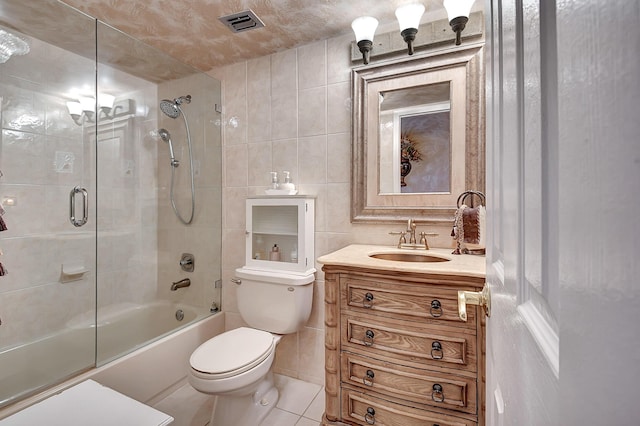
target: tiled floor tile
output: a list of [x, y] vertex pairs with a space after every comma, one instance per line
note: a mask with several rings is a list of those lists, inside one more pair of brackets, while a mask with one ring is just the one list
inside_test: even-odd
[[295, 426], [299, 419], [298, 415], [276, 408], [274, 408], [260, 425], [261, 426]]
[[300, 416], [304, 413], [321, 389], [320, 385], [314, 384], [291, 378], [286, 376], [276, 375], [275, 380], [276, 386], [280, 392], [280, 397], [277, 408], [296, 414]]
[[171, 416], [175, 419], [171, 426], [204, 426], [209, 422], [211, 415], [215, 397], [198, 392], [188, 384], [186, 384], [153, 406], [155, 408]]
[[312, 402], [303, 414], [303, 418], [304, 417], [311, 419], [317, 422], [320, 422], [324, 413], [325, 407], [325, 393], [323, 387], [316, 396]]
[[[278, 404], [259, 426], [319, 426], [324, 410], [325, 399], [324, 388], [319, 385], [310, 383], [280, 375], [275, 375], [275, 382], [280, 394], [280, 398]], [[206, 426], [209, 421], [215, 397], [198, 392], [188, 384], [186, 384], [153, 406], [155, 408], [175, 418], [173, 426]]]
[[319, 422], [303, 417], [302, 416], [298, 422], [297, 422], [295, 426], [319, 426], [320, 424]]

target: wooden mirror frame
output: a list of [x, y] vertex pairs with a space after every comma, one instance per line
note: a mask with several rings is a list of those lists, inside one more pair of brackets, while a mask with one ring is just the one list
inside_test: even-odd
[[[475, 43], [456, 48], [435, 49], [417, 57], [376, 63], [352, 69], [352, 143], [351, 222], [356, 223], [390, 223], [415, 218], [423, 222], [439, 223], [452, 221], [456, 209], [457, 191], [474, 190], [484, 192], [485, 184], [484, 62], [483, 53], [484, 43]], [[462, 93], [451, 99], [452, 129], [452, 149], [465, 150], [459, 158], [464, 158], [464, 164], [453, 163], [451, 167], [452, 173], [464, 173], [463, 177], [458, 176], [459, 184], [453, 186], [450, 194], [398, 194], [380, 195], [378, 153], [379, 103], [370, 101], [372, 88], [381, 87], [386, 83], [401, 79], [420, 81], [432, 74], [437, 73], [446, 75], [447, 71], [455, 71], [458, 76], [463, 75], [465, 83]], [[453, 128], [456, 121], [455, 117], [462, 117], [464, 124], [464, 135], [460, 126]], [[460, 144], [457, 149], [453, 147], [456, 143]], [[454, 134], [461, 135], [456, 140]], [[368, 145], [370, 141], [376, 145]]]

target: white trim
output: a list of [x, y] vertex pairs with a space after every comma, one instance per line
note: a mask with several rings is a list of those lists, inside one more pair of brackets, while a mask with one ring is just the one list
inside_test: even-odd
[[519, 305], [517, 309], [523, 319], [525, 324], [534, 338], [553, 371], [556, 378], [559, 378], [559, 337], [558, 335], [531, 301], [528, 301]]

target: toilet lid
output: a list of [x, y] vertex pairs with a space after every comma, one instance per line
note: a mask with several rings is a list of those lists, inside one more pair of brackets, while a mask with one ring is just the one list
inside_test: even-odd
[[190, 362], [192, 368], [205, 374], [218, 375], [233, 372], [237, 374], [250, 368], [262, 361], [270, 354], [274, 346], [274, 336], [268, 332], [244, 327], [233, 329], [216, 336], [199, 346], [191, 355]]

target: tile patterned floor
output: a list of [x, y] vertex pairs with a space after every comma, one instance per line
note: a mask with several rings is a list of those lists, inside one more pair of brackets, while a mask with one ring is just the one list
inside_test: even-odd
[[[275, 375], [275, 384], [280, 393], [280, 397], [277, 405], [259, 426], [319, 426], [324, 409], [325, 401], [324, 387], [281, 375]], [[188, 384], [186, 384], [153, 406], [155, 408], [172, 416], [175, 420], [171, 426], [204, 426], [208, 425], [214, 399], [213, 397], [199, 393]]]

